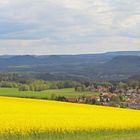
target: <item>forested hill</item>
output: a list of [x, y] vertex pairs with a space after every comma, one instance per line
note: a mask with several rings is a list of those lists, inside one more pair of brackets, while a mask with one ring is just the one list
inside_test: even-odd
[[28, 55], [18, 56], [0, 56], [0, 72], [10, 72], [31, 73], [35, 73], [39, 76], [45, 79], [51, 79], [51, 75], [54, 79], [54, 77], [66, 79], [70, 79], [81, 78], [85, 79], [104, 80], [115, 80], [126, 79], [140, 73], [140, 52], [109, 52], [111, 53], [96, 54], [74, 55], [62, 55], [40, 56], [32, 56]]

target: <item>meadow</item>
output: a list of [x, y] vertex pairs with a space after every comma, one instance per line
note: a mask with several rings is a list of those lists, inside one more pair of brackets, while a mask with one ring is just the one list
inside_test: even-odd
[[57, 90], [51, 89], [53, 90], [47, 90], [39, 92], [33, 91], [20, 91], [16, 88], [0, 88], [0, 96], [18, 97], [29, 98], [44, 99], [49, 99], [53, 97], [54, 96], [58, 96], [73, 97], [78, 97], [86, 95], [86, 96], [97, 95], [100, 93], [90, 92], [76, 92], [74, 88], [60, 89], [55, 89]]
[[117, 108], [96, 106], [92, 105], [76, 104], [62, 102], [41, 100], [33, 99], [28, 99], [9, 97], [0, 97], [0, 139], [3, 140], [86, 140], [84, 139], [91, 140], [112, 140], [132, 138], [132, 140], [140, 139], [140, 111], [124, 109]]

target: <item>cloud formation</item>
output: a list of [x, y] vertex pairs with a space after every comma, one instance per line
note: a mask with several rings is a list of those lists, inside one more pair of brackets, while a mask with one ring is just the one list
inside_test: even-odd
[[0, 54], [66, 54], [89, 53], [104, 52], [108, 51], [127, 50], [140, 50], [140, 9], [140, 0], [93, 0], [30, 0], [23, 0], [25, 1], [17, 0], [0, 0]]

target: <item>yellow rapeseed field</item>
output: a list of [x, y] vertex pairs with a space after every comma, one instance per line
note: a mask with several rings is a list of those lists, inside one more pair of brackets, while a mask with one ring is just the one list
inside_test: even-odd
[[55, 101], [49, 101], [29, 99], [25, 99], [5, 97], [0, 97], [0, 133], [10, 132], [11, 133], [18, 133], [16, 132], [24, 133], [32, 131], [40, 131], [38, 132], [46, 131], [68, 131], [83, 130], [106, 129], [123, 129], [140, 128], [140, 111], [131, 110], [115, 108], [108, 107], [104, 107], [88, 105], [77, 104], [57, 102]]

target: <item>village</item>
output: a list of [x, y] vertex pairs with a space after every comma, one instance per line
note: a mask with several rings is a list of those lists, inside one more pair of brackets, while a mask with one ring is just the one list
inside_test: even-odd
[[94, 92], [98, 92], [100, 94], [93, 96], [86, 96], [86, 94], [83, 96], [76, 98], [77, 97], [73, 98], [58, 97], [57, 100], [62, 101], [70, 102], [74, 103], [89, 104], [100, 105], [105, 106], [109, 106], [123, 108], [127, 108], [140, 110], [140, 90], [139, 86], [135, 85], [136, 86], [126, 86], [126, 84], [121, 82], [120, 85], [120, 87], [106, 86], [101, 85], [94, 87], [96, 86], [92, 85], [82, 88], [84, 87], [76, 87], [75, 90], [80, 92], [82, 90]]

